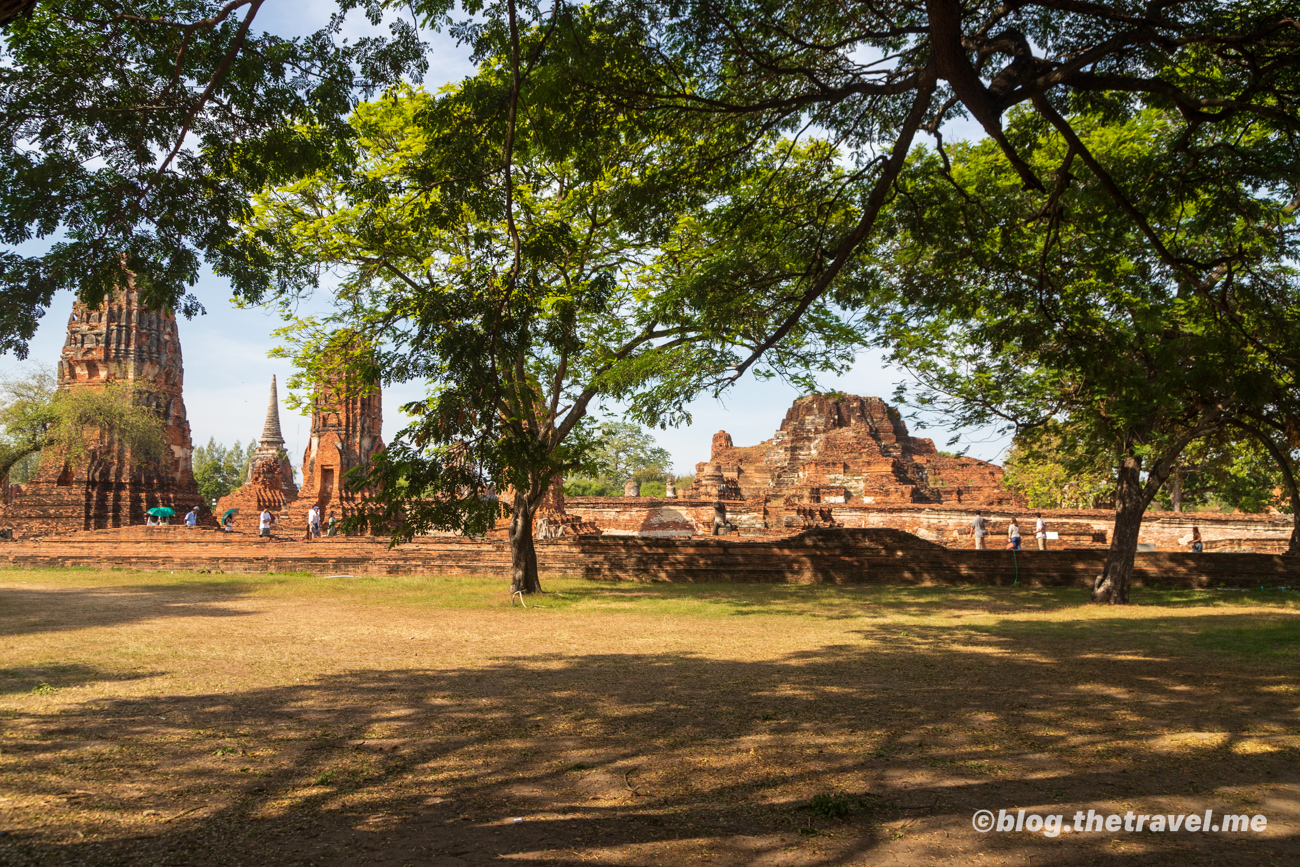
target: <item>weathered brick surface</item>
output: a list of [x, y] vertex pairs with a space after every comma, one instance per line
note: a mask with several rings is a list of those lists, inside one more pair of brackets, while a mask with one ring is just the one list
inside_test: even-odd
[[[793, 505], [776, 508], [770, 498], [758, 497], [748, 500], [726, 502], [729, 518], [739, 527], [742, 536], [763, 535], [784, 536], [810, 527], [832, 525], [858, 529], [895, 528], [949, 548], [973, 548], [971, 529], [974, 510], [927, 504], [870, 505], [842, 504]], [[1207, 549], [1283, 552], [1291, 535], [1291, 516], [1230, 514], [1180, 514], [1152, 511], [1144, 517], [1139, 542], [1155, 545], [1157, 551], [1189, 551], [1179, 540], [1189, 536], [1192, 526], [1199, 526]], [[607, 535], [679, 536], [709, 535], [712, 518], [711, 501], [685, 499], [568, 497], [566, 503], [568, 512], [596, 525]], [[1047, 510], [1042, 513], [1049, 529], [1060, 534], [1060, 539], [1049, 542], [1049, 548], [1105, 548], [1109, 543], [1115, 513], [1107, 510]], [[991, 530], [990, 545], [1005, 544], [1006, 527], [1013, 518], [1018, 522], [1025, 546], [1033, 546], [1034, 511], [984, 509]]]
[[[896, 530], [817, 529], [783, 538], [655, 538], [620, 536], [565, 538], [537, 543], [542, 577], [565, 575], [601, 580], [706, 581], [797, 583], [955, 585], [1089, 586], [1102, 567], [1105, 551], [954, 551]], [[81, 566], [163, 570], [209, 569], [243, 573], [308, 572], [324, 575], [509, 575], [510, 556], [504, 539], [471, 540], [454, 537], [426, 537], [391, 550], [383, 540], [364, 537], [341, 537], [304, 542], [203, 529], [138, 527], [119, 530], [91, 531], [56, 537], [0, 542], [0, 564], [16, 567]], [[1134, 583], [1167, 587], [1250, 587], [1300, 584], [1300, 558], [1261, 554], [1213, 554], [1149, 553], [1137, 555]]]
[[211, 524], [211, 516], [199, 497], [191, 467], [192, 441], [183, 398], [183, 366], [175, 316], [146, 308], [131, 283], [111, 295], [101, 309], [91, 309], [79, 302], [74, 305], [58, 367], [59, 389], [102, 388], [113, 382], [131, 382], [141, 387], [139, 399], [156, 410], [163, 419], [168, 450], [157, 462], [132, 465], [122, 445], [110, 436], [98, 435], [82, 458], [70, 462], [56, 449], [47, 450], [36, 475], [0, 513], [0, 527], [12, 528], [17, 535], [143, 524], [147, 508], [169, 506], [180, 515], [200, 504], [204, 521]]
[[726, 431], [714, 434], [710, 459], [696, 465], [696, 482], [683, 496], [711, 500], [721, 488], [724, 498], [741, 500], [767, 496], [769, 511], [782, 512], [782, 506], [848, 503], [856, 504], [959, 503], [968, 506], [1015, 506], [1020, 498], [1001, 487], [1002, 469], [988, 462], [940, 455], [930, 439], [911, 437], [898, 411], [876, 397], [812, 395], [796, 400], [773, 438], [755, 446], [736, 447]]
[[298, 489], [293, 480], [292, 468], [283, 453], [284, 442], [280, 424], [276, 380], [273, 375], [266, 419], [257, 447], [250, 461], [248, 474], [245, 484], [219, 501], [214, 511], [219, 520], [229, 509], [236, 509], [235, 526], [242, 528], [256, 528], [259, 514], [268, 510], [278, 520], [284, 513], [285, 507], [297, 497]]
[[383, 449], [381, 392], [378, 386], [361, 393], [347, 391], [336, 383], [318, 388], [313, 404], [310, 439], [302, 460], [303, 484], [296, 504], [303, 516], [312, 505], [318, 505], [325, 519], [334, 511], [342, 519], [361, 509], [364, 496], [348, 490], [346, 475], [352, 470], [367, 467], [371, 459]]

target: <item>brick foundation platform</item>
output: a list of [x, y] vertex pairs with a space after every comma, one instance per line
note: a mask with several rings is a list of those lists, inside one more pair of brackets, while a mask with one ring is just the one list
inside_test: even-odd
[[[898, 530], [826, 528], [782, 538], [654, 538], [623, 536], [581, 537], [537, 542], [542, 578], [568, 576], [600, 580], [928, 585], [1011, 585], [1015, 580], [1027, 587], [1088, 587], [1101, 569], [1106, 552], [1097, 550], [1021, 551], [955, 551]], [[365, 537], [338, 537], [309, 541], [170, 526], [77, 532], [62, 536], [0, 542], [0, 566], [23, 568], [61, 567], [124, 568], [148, 571], [207, 570], [235, 573], [306, 572], [321, 575], [417, 575], [440, 576], [508, 575], [510, 556], [504, 539], [471, 540], [457, 537], [425, 537], [391, 550], [383, 540]], [[1300, 558], [1263, 554], [1138, 553], [1133, 583], [1168, 588], [1300, 586]]]

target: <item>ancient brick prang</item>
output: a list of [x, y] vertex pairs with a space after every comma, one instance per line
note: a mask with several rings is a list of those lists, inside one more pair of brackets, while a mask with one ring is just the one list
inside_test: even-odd
[[285, 507], [297, 497], [298, 489], [293, 479], [293, 469], [283, 450], [284, 444], [279, 417], [276, 381], [273, 375], [268, 409], [263, 431], [251, 460], [246, 482], [242, 487], [219, 500], [214, 513], [219, 517], [230, 509], [237, 509], [236, 525], [242, 527], [256, 526], [256, 516], [266, 509], [278, 518]]
[[898, 411], [878, 398], [847, 395], [814, 395], [796, 399], [773, 439], [750, 447], [735, 447], [725, 430], [713, 435], [711, 460], [697, 464], [696, 482], [685, 496], [745, 500], [762, 495], [786, 507], [826, 503], [892, 504], [921, 503], [985, 506], [1015, 505], [1018, 497], [1001, 486], [1001, 467], [974, 458], [941, 456], [930, 439], [911, 437]]
[[142, 304], [139, 294], [128, 278], [128, 287], [115, 291], [101, 308], [92, 309], [79, 302], [74, 305], [58, 367], [58, 389], [103, 388], [116, 381], [138, 385], [137, 400], [154, 408], [164, 420], [167, 451], [157, 462], [133, 464], [123, 445], [110, 436], [98, 435], [81, 458], [71, 462], [53, 449], [44, 454], [38, 472], [5, 510], [2, 522], [22, 536], [144, 524], [146, 510], [156, 506], [172, 507], [179, 516], [200, 504], [205, 523], [213, 520], [199, 496], [191, 467], [192, 439], [182, 396], [183, 374], [181, 350], [174, 314], [150, 310]]
[[368, 387], [345, 386], [337, 379], [318, 387], [313, 402], [310, 441], [305, 451], [302, 465], [303, 483], [297, 503], [305, 509], [317, 504], [326, 519], [333, 510], [341, 518], [356, 514], [361, 508], [365, 494], [348, 491], [346, 475], [351, 470], [368, 467], [370, 460], [384, 448], [381, 438], [382, 414], [380, 388], [376, 385]]

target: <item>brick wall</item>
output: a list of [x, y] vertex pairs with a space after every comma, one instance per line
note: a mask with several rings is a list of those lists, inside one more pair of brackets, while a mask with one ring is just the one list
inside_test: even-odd
[[[819, 529], [787, 537], [660, 538], [625, 536], [582, 537], [537, 543], [539, 564], [544, 579], [564, 575], [600, 580], [937, 585], [1004, 585], [1088, 587], [1103, 567], [1104, 550], [1008, 551], [951, 550], [895, 529]], [[429, 536], [391, 550], [384, 541], [366, 537], [336, 537], [307, 542], [173, 526], [80, 532], [66, 536], [0, 542], [0, 565], [15, 567], [77, 566], [165, 571], [206, 569], [237, 573], [306, 572], [322, 575], [501, 575], [503, 582], [509, 573], [509, 550], [504, 540]], [[1134, 583], [1167, 587], [1246, 587], [1300, 584], [1300, 558], [1263, 554], [1207, 553], [1138, 553]]]
[[[1192, 526], [1199, 526], [1207, 549], [1242, 549], [1278, 553], [1284, 550], [1293, 526], [1289, 515], [1183, 514], [1151, 511], [1144, 518], [1139, 542], [1156, 545], [1156, 551], [1188, 551], [1178, 540], [1190, 534]], [[712, 500], [603, 497], [567, 497], [566, 511], [598, 525], [606, 535], [674, 536], [709, 535], [712, 521]], [[816, 511], [828, 511], [836, 523], [851, 529], [887, 528], [901, 530], [947, 548], [972, 548], [971, 523], [975, 511], [940, 505], [915, 504], [891, 506], [820, 503]], [[1115, 516], [1111, 510], [1049, 510], [1042, 512], [1049, 528], [1062, 537], [1048, 544], [1052, 548], [1106, 548]], [[765, 534], [780, 537], [805, 529], [806, 520], [793, 507], [779, 506], [766, 497], [726, 502], [729, 519], [739, 527], [742, 536]], [[1004, 538], [1009, 521], [1016, 519], [1027, 545], [1033, 545], [1034, 510], [984, 509], [993, 535], [989, 545]]]

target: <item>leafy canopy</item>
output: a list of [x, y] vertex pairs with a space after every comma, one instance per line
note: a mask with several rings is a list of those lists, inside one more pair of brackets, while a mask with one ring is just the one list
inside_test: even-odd
[[166, 451], [163, 421], [156, 411], [141, 403], [141, 391], [130, 383], [110, 383], [103, 387], [59, 390], [54, 372], [35, 366], [24, 372], [0, 379], [0, 477], [7, 476], [16, 463], [26, 457], [52, 450], [74, 465], [92, 452], [112, 442], [122, 447], [133, 466], [146, 465], [159, 459]]
[[376, 0], [342, 0], [328, 26], [310, 36], [287, 39], [259, 31], [255, 21], [266, 0], [40, 0], [30, 15], [9, 20], [0, 43], [0, 240], [7, 249], [0, 253], [0, 350], [25, 357], [28, 340], [56, 291], [73, 290], [93, 308], [117, 286], [123, 265], [135, 274], [145, 302], [154, 309], [199, 313], [201, 302], [188, 292], [204, 261], [230, 279], [236, 295], [255, 299], [266, 289], [259, 263], [243, 254], [236, 222], [248, 215], [251, 192], [313, 170], [346, 145], [346, 117], [360, 94], [393, 82], [405, 71], [422, 72], [426, 62], [415, 27], [401, 17], [393, 20], [391, 39], [366, 38], [347, 45], [338, 39], [345, 13], [362, 5], [377, 24], [383, 8]]
[[[369, 482], [384, 489], [384, 525], [406, 535], [428, 525], [479, 533], [498, 518], [492, 491], [522, 494], [511, 506], [531, 511], [556, 473], [597, 473], [592, 449], [596, 434], [588, 414], [596, 398], [622, 401], [630, 418], [647, 425], [684, 416], [684, 404], [712, 383], [720, 382], [770, 329], [777, 311], [765, 303], [766, 285], [753, 285], [748, 275], [761, 270], [778, 286], [786, 263], [768, 241], [779, 236], [786, 251], [818, 244], [819, 235], [842, 230], [843, 209], [818, 181], [836, 157], [824, 144], [771, 141], [764, 151], [725, 168], [698, 169], [691, 161], [693, 138], [678, 131], [651, 128], [604, 103], [567, 112], [569, 66], [537, 62], [520, 96], [514, 127], [503, 117], [514, 83], [509, 67], [497, 55], [474, 77], [435, 96], [404, 87], [359, 108], [352, 119], [361, 160], [263, 195], [248, 233], [289, 272], [312, 273], [329, 266], [338, 278], [336, 314], [297, 321], [285, 331], [300, 370], [314, 376], [329, 368], [345, 345], [365, 346], [369, 381], [424, 380], [430, 394], [403, 408], [412, 421], [376, 462]], [[768, 372], [792, 377], [845, 364], [856, 333], [821, 306], [767, 358]], [[524, 57], [545, 37], [535, 33], [525, 39]], [[512, 159], [501, 161], [506, 138]]]

